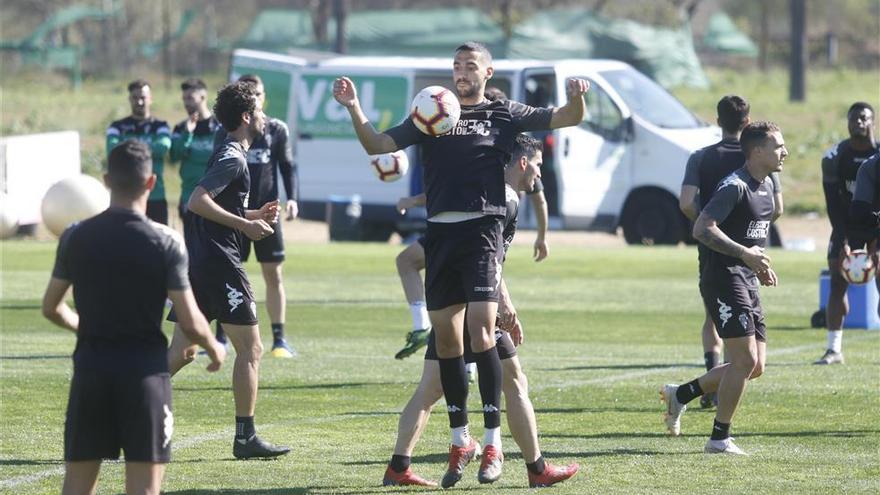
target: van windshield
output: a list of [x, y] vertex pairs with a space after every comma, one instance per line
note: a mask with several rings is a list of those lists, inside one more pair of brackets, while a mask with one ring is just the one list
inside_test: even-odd
[[601, 74], [616, 91], [629, 107], [633, 113], [659, 127], [677, 129], [701, 127], [702, 123], [676, 99], [656, 83], [636, 70], [630, 69], [619, 69], [600, 72]]

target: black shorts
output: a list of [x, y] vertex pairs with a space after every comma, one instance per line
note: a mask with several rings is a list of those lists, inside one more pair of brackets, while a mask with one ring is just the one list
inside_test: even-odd
[[[203, 265], [195, 263], [190, 267], [190, 279], [194, 295], [199, 308], [209, 322], [216, 319], [221, 323], [227, 323], [237, 325], [257, 325], [256, 301], [244, 269], [241, 265], [229, 262]], [[173, 306], [166, 319], [173, 322], [178, 321]]]
[[700, 289], [704, 304], [715, 325], [718, 334], [722, 339], [754, 336], [757, 341], [766, 342], [766, 329], [763, 309], [760, 302], [757, 278], [752, 275], [748, 278], [742, 274], [720, 274], [707, 272], [701, 282]]
[[153, 221], [164, 225], [168, 225], [168, 209], [166, 200], [162, 199], [163, 200], [148, 200], [146, 208], [146, 216]]
[[[501, 330], [496, 328], [495, 333], [495, 341], [500, 360], [509, 359], [517, 355], [516, 348], [507, 332]], [[434, 331], [431, 330], [429, 336], [424, 360], [438, 360]], [[465, 329], [464, 340], [464, 359], [466, 363], [474, 363], [475, 359], [471, 348], [469, 335]]]
[[66, 415], [64, 449], [64, 461], [71, 462], [119, 458], [120, 450], [124, 452], [126, 461], [157, 463], [169, 463], [171, 448], [170, 442], [173, 431], [172, 398], [169, 373], [163, 373], [132, 376], [128, 374], [87, 370], [74, 371]]
[[503, 246], [502, 225], [503, 217], [486, 216], [476, 219], [454, 223], [428, 222], [427, 232], [424, 243], [426, 264], [426, 274], [425, 278], [426, 300], [428, 310], [438, 310], [453, 305], [471, 302], [498, 301], [504, 251]]
[[255, 252], [257, 261], [261, 263], [283, 262], [285, 259], [285, 249], [281, 226], [280, 221], [272, 225], [274, 233], [258, 241], [252, 241], [245, 236], [242, 243], [241, 250], [241, 258], [243, 262], [248, 261], [252, 243]]
[[846, 239], [845, 234], [832, 230], [830, 237], [828, 246], [827, 259], [838, 259]]

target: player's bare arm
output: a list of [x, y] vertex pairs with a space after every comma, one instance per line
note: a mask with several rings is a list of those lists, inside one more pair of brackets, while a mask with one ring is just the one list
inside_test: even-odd
[[261, 219], [270, 224], [275, 224], [278, 220], [280, 209], [280, 201], [276, 199], [276, 200], [265, 203], [260, 209], [254, 210], [246, 210], [245, 217], [249, 220], [254, 220]]
[[208, 191], [201, 186], [197, 186], [191, 196], [188, 205], [190, 211], [207, 219], [228, 227], [239, 230], [252, 240], [259, 240], [271, 235], [274, 231], [268, 223], [261, 219], [252, 220], [240, 217], [226, 211], [215, 202]]
[[679, 207], [683, 214], [691, 221], [696, 221], [699, 214], [698, 208], [696, 202], [696, 197], [698, 190], [698, 188], [692, 185], [682, 185], [679, 200]]
[[412, 208], [421, 206], [425, 206], [426, 202], [426, 195], [423, 193], [413, 196], [400, 198], [397, 203], [397, 209], [400, 214], [404, 214], [407, 210]]
[[546, 258], [549, 254], [549, 247], [546, 241], [546, 234], [548, 230], [548, 210], [546, 198], [543, 191], [538, 193], [529, 195], [533, 207], [535, 211], [535, 215], [537, 226], [537, 233], [533, 248], [533, 258], [535, 262], [539, 262]]
[[45, 291], [42, 303], [42, 313], [44, 317], [56, 325], [76, 333], [78, 329], [79, 319], [79, 315], [66, 304], [65, 299], [71, 285], [70, 281], [52, 277]]
[[206, 369], [210, 372], [217, 371], [226, 358], [226, 347], [217, 342], [206, 319], [199, 310], [191, 289], [187, 288], [183, 290], [168, 290], [168, 296], [173, 303], [179, 327], [190, 341], [205, 349], [211, 362]]
[[498, 304], [499, 320], [499, 326], [503, 329], [509, 331], [512, 329], [517, 318], [516, 310], [512, 302], [503, 277], [502, 278], [499, 287], [500, 295]]
[[360, 142], [367, 153], [373, 155], [391, 152], [399, 149], [393, 139], [386, 134], [377, 132], [364, 113], [359, 103], [355, 87], [351, 79], [347, 77], [340, 77], [333, 82], [333, 95], [337, 102], [347, 108], [350, 114], [353, 126]]
[[783, 214], [784, 210], [783, 196], [781, 192], [774, 193], [774, 206], [775, 204], [774, 212], [772, 220], [775, 221]]
[[699, 215], [696, 221], [693, 232], [694, 238], [713, 250], [729, 256], [741, 259], [750, 268], [757, 273], [770, 268], [770, 259], [759, 246], [746, 247], [732, 240], [719, 228], [715, 219], [704, 212]]
[[585, 108], [584, 95], [589, 91], [590, 85], [588, 80], [576, 78], [571, 78], [566, 83], [567, 103], [561, 107], [555, 109], [551, 118], [550, 127], [552, 129], [577, 125], [582, 121], [585, 113]]

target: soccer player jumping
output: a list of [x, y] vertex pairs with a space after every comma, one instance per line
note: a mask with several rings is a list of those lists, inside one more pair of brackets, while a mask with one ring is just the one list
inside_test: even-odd
[[443, 487], [451, 487], [462, 477], [463, 469], [476, 456], [477, 442], [469, 435], [466, 404], [468, 385], [464, 359], [464, 324], [467, 317], [471, 346], [478, 369], [486, 432], [481, 472], [501, 463], [500, 406], [502, 367], [495, 345], [495, 322], [500, 291], [503, 219], [506, 211], [503, 167], [509, 160], [517, 133], [552, 129], [580, 124], [584, 114], [584, 96], [590, 85], [585, 79], [567, 80], [568, 103], [560, 108], [536, 108], [507, 100], [490, 102], [484, 98], [486, 83], [493, 76], [492, 57], [484, 45], [469, 41], [456, 49], [453, 64], [453, 81], [462, 107], [459, 122], [448, 134], [433, 138], [420, 132], [409, 118], [399, 125], [383, 133], [377, 132], [363, 113], [353, 82], [345, 76], [334, 81], [333, 93], [337, 101], [348, 109], [358, 138], [368, 154], [388, 153], [415, 144], [421, 144], [425, 160], [425, 183], [428, 217], [425, 247], [426, 257], [426, 300], [436, 339], [441, 382], [446, 400], [452, 434], [448, 470], [442, 481]]

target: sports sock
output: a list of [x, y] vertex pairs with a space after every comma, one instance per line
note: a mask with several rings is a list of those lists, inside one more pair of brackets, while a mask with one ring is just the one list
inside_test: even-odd
[[703, 391], [699, 384], [698, 379], [692, 381], [679, 386], [676, 392], [676, 400], [681, 404], [687, 404], [695, 398], [703, 395]]
[[227, 339], [224, 331], [220, 322], [218, 320], [215, 325], [216, 329], [216, 340], [224, 345], [227, 341]]
[[467, 424], [457, 427], [452, 427], [452, 439], [451, 443], [459, 447], [467, 447], [470, 443], [470, 439], [469, 428]]
[[249, 440], [255, 435], [254, 416], [248, 416], [244, 417], [236, 416], [236, 428], [235, 439], [244, 442]]
[[438, 359], [442, 387], [447, 405], [450, 427], [453, 428], [465, 426], [468, 422], [467, 417], [467, 407], [468, 383], [463, 356], [453, 358], [442, 358]]
[[724, 440], [729, 438], [730, 423], [722, 423], [715, 419], [714, 422], [711, 436], [711, 440]]
[[430, 328], [431, 324], [425, 301], [417, 301], [409, 304], [412, 317], [413, 325], [413, 330], [420, 330]]
[[540, 456], [535, 462], [531, 463], [526, 463], [526, 468], [527, 466], [528, 471], [534, 474], [539, 475], [543, 473], [545, 469], [545, 462], [543, 456]]
[[501, 441], [501, 434], [500, 427], [496, 427], [494, 428], [489, 428], [485, 429], [483, 441], [484, 445], [493, 445], [500, 451], [502, 446]]
[[396, 455], [393, 455], [389, 464], [392, 470], [397, 473], [401, 473], [405, 471], [410, 466], [411, 462], [411, 457], [409, 456]]
[[274, 341], [279, 341], [285, 339], [284, 332], [284, 323], [271, 323], [271, 329], [273, 336]]
[[840, 353], [842, 348], [842, 342], [843, 330], [828, 330], [827, 335], [827, 349], [834, 351], [832, 352]]
[[478, 381], [483, 407], [484, 427], [489, 429], [500, 427], [500, 414], [502, 375], [502, 368], [500, 359], [498, 355], [497, 348], [493, 347], [486, 351], [473, 353], [478, 372]]
[[704, 358], [706, 370], [708, 371], [719, 365], [720, 355], [721, 354], [713, 352], [704, 353]]

